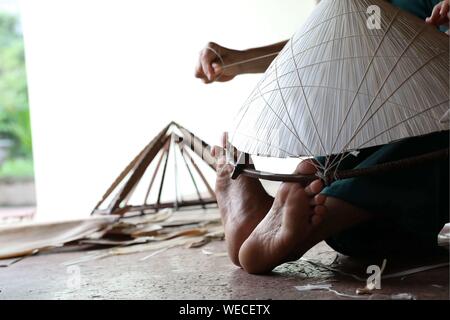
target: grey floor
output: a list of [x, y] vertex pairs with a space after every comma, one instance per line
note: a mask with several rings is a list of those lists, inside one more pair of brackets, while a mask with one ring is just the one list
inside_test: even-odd
[[[122, 256], [115, 256], [83, 263], [68, 268], [64, 263], [86, 255], [86, 251], [70, 250], [63, 252], [42, 254], [30, 257], [9, 266], [0, 268], [0, 299], [387, 299], [398, 298], [431, 299], [449, 299], [449, 268], [445, 267], [394, 279], [382, 280], [381, 289], [369, 296], [355, 296], [356, 289], [364, 287], [365, 283], [352, 277], [351, 274], [366, 277], [365, 272], [368, 264], [381, 264], [381, 261], [357, 261], [337, 254], [323, 242], [308, 253], [304, 258], [323, 264], [319, 267], [303, 260], [282, 265], [271, 274], [264, 276], [249, 275], [233, 265], [224, 254], [225, 246], [224, 242], [214, 242], [198, 249], [173, 248], [158, 254], [144, 261], [140, 261], [149, 252]], [[425, 265], [448, 261], [448, 256], [431, 259], [388, 261], [385, 274], [391, 273]], [[334, 292], [320, 290], [298, 291], [295, 286], [331, 284]], [[331, 265], [336, 271], [323, 268], [323, 265]]]

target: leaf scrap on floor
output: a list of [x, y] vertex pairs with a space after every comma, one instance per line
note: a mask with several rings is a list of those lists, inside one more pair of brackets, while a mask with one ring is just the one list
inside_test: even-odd
[[37, 250], [48, 248], [61, 246], [69, 242], [89, 237], [93, 234], [101, 230], [105, 230], [118, 218], [111, 216], [97, 216], [84, 219], [46, 223], [37, 223], [35, 222], [4, 226], [0, 226], [0, 259], [4, 259], [25, 256], [31, 254]]
[[209, 238], [204, 237], [204, 238], [199, 241], [195, 242], [193, 242], [187, 247], [190, 248], [198, 248], [203, 246], [207, 244], [211, 241]]
[[90, 239], [80, 240], [79, 243], [82, 244], [87, 244], [103, 246], [125, 246], [145, 243], [153, 240], [155, 238], [153, 237], [140, 237], [142, 238], [138, 238], [130, 240], [123, 240], [101, 239]]
[[[198, 248], [212, 241], [224, 240], [224, 232], [221, 224], [219, 211], [216, 209], [184, 211], [174, 211], [169, 208], [155, 213], [136, 216], [123, 217], [111, 216], [96, 216], [85, 219], [70, 221], [46, 223], [30, 223], [11, 226], [0, 227], [0, 259], [14, 258], [28, 255], [39, 250], [70, 244], [84, 245], [107, 246], [113, 248], [98, 250], [78, 259], [80, 263], [110, 256], [151, 251], [165, 250], [177, 246], [183, 246], [189, 248]], [[11, 265], [11, 261], [8, 261], [1, 266]], [[145, 260], [157, 254], [151, 253]]]
[[[450, 264], [449, 262], [440, 263], [413, 268], [389, 274], [385, 274], [381, 276], [382, 281], [383, 280], [395, 278], [399, 278], [426, 271], [446, 267], [448, 267]], [[359, 281], [366, 282], [367, 278], [359, 276], [355, 274], [345, 272], [337, 268], [322, 264], [322, 263], [308, 259], [301, 258], [300, 260], [307, 262], [314, 266], [328, 270], [345, 276], [351, 277]]]
[[191, 211], [187, 212], [181, 211], [164, 210], [153, 215], [149, 214], [144, 216], [125, 217], [114, 223], [101, 239], [89, 240], [83, 240], [79, 243], [89, 244], [114, 246], [111, 248], [97, 251], [84, 257], [63, 263], [66, 265], [90, 261], [116, 255], [122, 255], [145, 252], [152, 252], [139, 260], [145, 261], [168, 249], [175, 247], [198, 248], [203, 246], [212, 241], [224, 240], [224, 231], [220, 219], [219, 211], [210, 209], [207, 211], [203, 210]]

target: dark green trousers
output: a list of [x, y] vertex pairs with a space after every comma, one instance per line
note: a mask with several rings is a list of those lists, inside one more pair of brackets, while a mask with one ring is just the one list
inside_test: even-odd
[[[355, 226], [327, 239], [327, 243], [336, 250], [344, 254], [352, 256], [384, 256], [392, 254], [419, 252], [426, 250], [434, 250], [437, 246], [437, 235], [442, 228], [449, 220], [449, 160], [431, 162], [411, 169], [404, 169], [391, 173], [377, 176], [352, 178], [335, 182], [323, 190], [323, 194], [343, 200], [355, 206], [366, 210], [373, 215], [373, 219]], [[339, 169], [362, 168], [426, 153], [449, 147], [449, 132], [445, 131], [424, 136], [405, 139], [394, 143], [362, 150], [358, 156], [349, 156], [341, 164]], [[324, 158], [318, 158], [322, 163]]]

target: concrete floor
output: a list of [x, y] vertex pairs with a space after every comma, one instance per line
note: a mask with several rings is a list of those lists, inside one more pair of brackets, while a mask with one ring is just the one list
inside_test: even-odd
[[0, 205], [0, 224], [7, 223], [11, 223], [16, 221], [31, 220], [32, 220], [34, 216], [36, 211], [36, 207], [1, 207]]
[[[63, 263], [85, 255], [87, 251], [68, 250], [64, 252], [43, 254], [27, 258], [8, 267], [0, 268], [0, 299], [355, 299], [350, 297], [343, 297], [327, 291], [299, 291], [294, 287], [310, 284], [332, 284], [334, 290], [354, 296], [357, 288], [364, 287], [365, 283], [344, 275], [314, 266], [302, 260], [277, 267], [272, 274], [265, 276], [250, 275], [231, 264], [227, 257], [222, 255], [225, 251], [225, 242], [213, 242], [202, 248], [195, 249], [177, 248], [170, 249], [141, 262], [140, 258], [147, 256], [148, 252], [124, 256], [115, 256], [99, 260], [81, 263], [73, 267], [66, 267]], [[449, 268], [445, 267], [401, 278], [382, 280], [382, 289], [371, 296], [357, 296], [362, 299], [391, 299], [393, 294], [408, 293], [416, 299], [449, 299]], [[365, 271], [367, 266], [372, 263], [381, 264], [381, 261], [365, 262], [357, 261], [338, 255], [325, 244], [321, 243], [310, 251], [305, 257], [329, 265], [333, 262], [333, 267], [345, 272], [354, 273], [366, 278]], [[448, 260], [448, 256], [428, 260], [414, 261], [388, 261], [385, 274], [408, 269], [416, 266], [432, 264]], [[220, 255], [205, 255], [204, 251], [218, 253]]]

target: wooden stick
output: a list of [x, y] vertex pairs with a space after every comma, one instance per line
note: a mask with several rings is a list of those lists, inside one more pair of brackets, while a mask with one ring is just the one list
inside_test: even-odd
[[[188, 163], [183, 151], [183, 150], [180, 144], [178, 144], [179, 150], [181, 154], [187, 169], [197, 193], [199, 201], [203, 201], [202, 197], [194, 177]], [[202, 205], [203, 208], [205, 208], [205, 205]]]
[[186, 148], [186, 146], [183, 146], [183, 150], [186, 152], [182, 153], [187, 156], [191, 162], [194, 168], [201, 178], [203, 182], [207, 188], [209, 193], [210, 193], [211, 197], [216, 198], [215, 193], [209, 184], [207, 180], [202, 173], [196, 164], [192, 157], [189, 153]]
[[390, 162], [384, 163], [367, 168], [363, 168], [339, 171], [334, 174], [329, 174], [323, 177], [319, 175], [306, 175], [284, 174], [274, 174], [253, 169], [254, 168], [248, 168], [246, 164], [241, 164], [235, 165], [235, 169], [233, 173], [232, 178], [236, 179], [241, 174], [249, 177], [273, 181], [301, 183], [303, 185], [307, 185], [313, 181], [318, 179], [322, 179], [326, 185], [330, 185], [334, 181], [356, 177], [378, 175], [385, 174], [401, 170], [410, 169], [422, 164], [434, 161], [448, 159], [449, 155], [449, 148], [418, 156]]
[[243, 165], [236, 165], [232, 175], [232, 179], [236, 179], [239, 175], [243, 175], [249, 177], [254, 178], [271, 181], [286, 182], [292, 182], [299, 183], [305, 186], [309, 184], [313, 181], [319, 179], [319, 177], [315, 175], [308, 175], [286, 174], [275, 174], [267, 172], [261, 171], [251, 168], [247, 168]]
[[164, 165], [162, 175], [159, 191], [158, 193], [157, 204], [158, 206], [160, 203], [160, 201], [165, 178], [169, 156], [168, 148], [165, 152], [166, 156]]
[[[121, 215], [129, 212], [141, 212], [147, 210], [154, 210], [158, 211], [160, 209], [171, 208], [175, 208], [175, 202], [164, 202], [159, 204], [152, 204], [137, 206], [128, 206], [125, 208], [121, 208]], [[179, 202], [178, 207], [180, 208], [192, 206], [199, 206], [211, 204], [216, 204], [217, 202], [215, 198], [208, 198], [201, 201], [196, 199], [197, 200], [186, 200]]]
[[144, 204], [148, 204], [148, 199], [150, 192], [155, 180], [161, 164], [167, 150], [168, 145], [167, 142], [164, 148], [161, 152], [161, 154], [157, 164], [155, 170], [153, 174], [149, 185], [145, 196]]
[[347, 179], [350, 178], [364, 176], [368, 176], [385, 174], [393, 172], [400, 170], [410, 169], [433, 161], [444, 160], [449, 158], [449, 150], [448, 148], [408, 158], [384, 163], [380, 164], [367, 168], [363, 168], [353, 169], [349, 170], [337, 171], [333, 178], [330, 174], [329, 178], [331, 182], [337, 180]]
[[213, 169], [215, 170], [215, 164], [216, 160], [211, 155], [211, 149], [210, 145], [196, 136], [190, 131], [178, 124], [174, 123], [177, 127], [183, 134], [182, 141], [183, 144], [188, 147], [204, 161]]
[[179, 208], [178, 207], [178, 200], [179, 196], [178, 187], [178, 170], [176, 149], [176, 143], [175, 138], [176, 140], [178, 136], [174, 133], [172, 133], [171, 138], [171, 149], [173, 153], [174, 165], [174, 178], [175, 182], [174, 186], [175, 192], [175, 209]]
[[170, 123], [149, 143], [127, 166], [114, 181], [102, 197], [93, 210], [91, 214], [95, 212], [112, 193], [123, 180], [131, 170], [135, 168], [135, 167], [147, 152], [150, 147], [157, 141], [158, 137], [160, 137], [167, 132], [168, 128], [173, 124]]
[[120, 207], [120, 205], [123, 200], [131, 190], [134, 185], [138, 183], [148, 166], [154, 158], [158, 152], [164, 145], [169, 137], [166, 134], [168, 130], [172, 123], [164, 128], [146, 148], [141, 160], [136, 164], [136, 167], [128, 180], [121, 190], [114, 199], [111, 204], [109, 208], [110, 212], [113, 212]]

